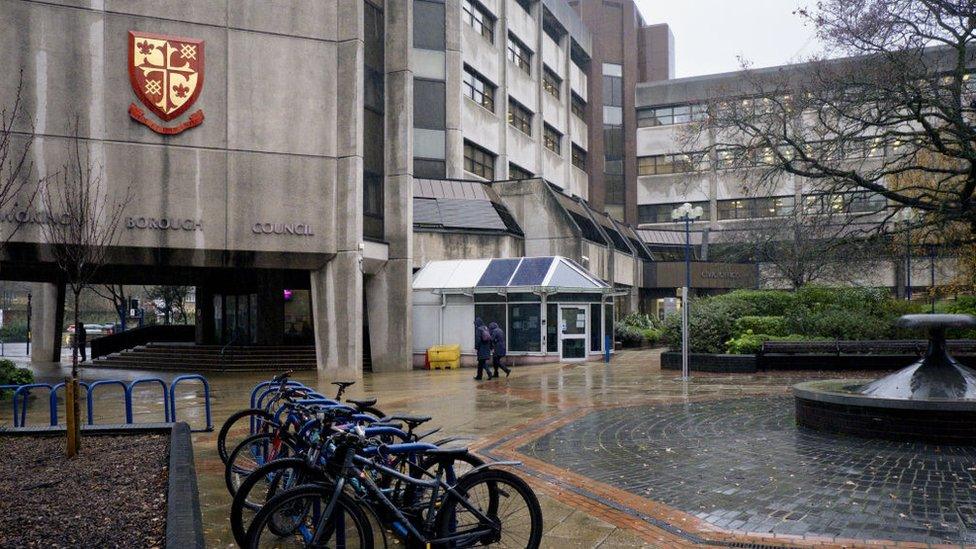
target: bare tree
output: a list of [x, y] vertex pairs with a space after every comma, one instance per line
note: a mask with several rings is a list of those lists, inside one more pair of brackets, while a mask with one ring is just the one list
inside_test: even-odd
[[866, 263], [882, 249], [870, 245], [878, 238], [872, 230], [864, 232], [845, 218], [824, 213], [806, 211], [801, 207], [780, 216], [748, 220], [710, 233], [710, 252], [713, 259], [740, 262], [755, 262], [759, 267], [760, 284], [796, 289], [809, 284], [856, 284], [865, 279]]
[[[814, 25], [830, 56], [849, 56], [837, 59], [813, 58], [806, 63], [785, 69], [754, 70], [746, 67], [734, 88], [718, 89], [708, 107], [708, 116], [690, 132], [686, 150], [707, 150], [720, 167], [755, 169], [762, 181], [775, 183], [787, 176], [801, 176], [815, 189], [833, 194], [861, 191], [883, 196], [891, 207], [878, 209], [885, 220], [902, 208], [914, 208], [926, 223], [962, 222], [976, 233], [976, 128], [973, 124], [976, 113], [976, 82], [973, 41], [976, 34], [976, 3], [962, 0], [821, 0], [813, 9], [797, 13]], [[930, 162], [934, 154], [941, 162]]]
[[[125, 208], [131, 199], [131, 190], [127, 189], [119, 195], [111, 195], [105, 187], [101, 165], [94, 164], [89, 150], [83, 146], [76, 123], [74, 135], [69, 144], [68, 157], [53, 185], [49, 185], [42, 196], [45, 209], [58, 221], [42, 224], [45, 240], [66, 284], [73, 294], [74, 310], [74, 325], [78, 328], [80, 320], [79, 295], [106, 262], [109, 249], [118, 244], [120, 223]], [[68, 439], [68, 456], [72, 457], [77, 451], [80, 439], [80, 426], [77, 383], [78, 377], [78, 346], [77, 341], [73, 347], [70, 383], [73, 389], [73, 413], [69, 412]]]
[[100, 297], [112, 303], [114, 312], [116, 311], [122, 330], [126, 329], [127, 310], [129, 303], [129, 295], [124, 284], [103, 284], [90, 287], [94, 293]]
[[23, 217], [17, 216], [21, 211], [29, 215], [39, 190], [46, 180], [35, 176], [33, 162], [30, 154], [35, 137], [33, 121], [27, 116], [29, 130], [20, 132], [16, 128], [18, 118], [22, 117], [23, 71], [21, 71], [13, 104], [0, 110], [0, 214], [9, 225], [11, 229], [3, 231], [0, 246], [6, 245], [23, 225]]
[[169, 286], [161, 285], [159, 286], [151, 286], [145, 288], [147, 298], [158, 303], [162, 303], [162, 307], [156, 307], [164, 314], [164, 324], [170, 324], [173, 319], [180, 323], [186, 323], [187, 319], [185, 308], [186, 297], [190, 290], [190, 286]]

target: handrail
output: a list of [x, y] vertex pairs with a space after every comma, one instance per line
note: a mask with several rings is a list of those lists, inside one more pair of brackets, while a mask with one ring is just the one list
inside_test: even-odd
[[94, 338], [89, 341], [91, 348], [91, 356], [92, 360], [118, 352], [154, 342], [160, 343], [191, 342], [195, 341], [195, 325], [173, 324], [171, 325], [159, 325], [139, 327], [113, 334]]
[[140, 383], [148, 383], [157, 382], [161, 385], [162, 389], [164, 409], [164, 422], [172, 422], [170, 415], [170, 409], [166, 383], [160, 378], [155, 377], [151, 378], [142, 378], [134, 380], [126, 387], [126, 423], [129, 424], [133, 423], [132, 400], [133, 388]]
[[191, 429], [191, 432], [208, 432], [213, 431], [210, 397], [210, 390], [209, 383], [205, 377], [199, 374], [188, 374], [178, 376], [171, 381], [169, 392], [171, 419], [174, 423], [177, 419], [177, 410], [175, 396], [175, 391], [177, 386], [181, 381], [194, 380], [198, 380], [202, 383], [204, 390], [204, 402], [205, 408], [206, 428], [202, 430], [195, 430]]

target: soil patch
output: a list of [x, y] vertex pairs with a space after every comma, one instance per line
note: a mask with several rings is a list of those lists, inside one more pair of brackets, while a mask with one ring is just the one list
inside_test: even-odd
[[118, 436], [83, 436], [81, 453], [72, 460], [65, 459], [65, 436], [0, 436], [0, 547], [161, 547], [165, 546], [169, 442], [169, 434], [142, 434]]

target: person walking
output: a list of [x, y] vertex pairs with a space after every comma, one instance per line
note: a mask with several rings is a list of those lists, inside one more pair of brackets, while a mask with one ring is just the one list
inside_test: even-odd
[[494, 377], [499, 378], [499, 367], [505, 372], [507, 378], [510, 374], [512, 370], [502, 363], [502, 359], [507, 355], [507, 350], [504, 331], [499, 326], [496, 322], [491, 322], [488, 327], [492, 336], [493, 358]]
[[87, 332], [83, 322], [79, 322], [76, 328], [75, 340], [81, 357], [81, 362], [87, 361], [87, 352], [86, 348], [87, 342]]
[[492, 341], [491, 334], [481, 318], [475, 318], [475, 328], [474, 337], [478, 368], [475, 380], [482, 380], [482, 370], [486, 373], [487, 379], [491, 379], [492, 375], [487, 365], [487, 361], [491, 356]]

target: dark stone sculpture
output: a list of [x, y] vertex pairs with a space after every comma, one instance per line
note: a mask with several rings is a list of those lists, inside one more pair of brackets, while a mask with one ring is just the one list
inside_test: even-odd
[[938, 399], [976, 399], [976, 371], [962, 365], [949, 355], [946, 348], [946, 330], [950, 328], [976, 328], [976, 318], [969, 315], [941, 314], [904, 315], [899, 319], [897, 325], [902, 328], [915, 329], [929, 329], [929, 345], [925, 356], [911, 365], [890, 375], [862, 386], [859, 393], [863, 395], [877, 398], [919, 400]]

